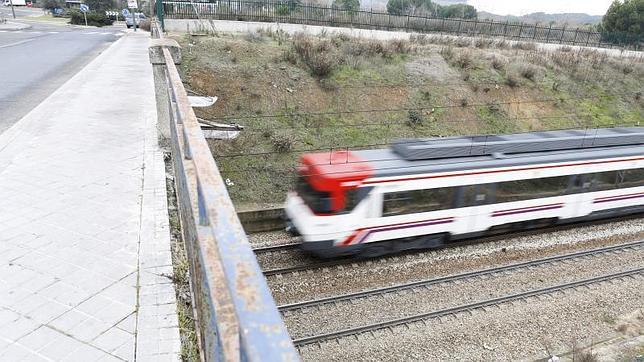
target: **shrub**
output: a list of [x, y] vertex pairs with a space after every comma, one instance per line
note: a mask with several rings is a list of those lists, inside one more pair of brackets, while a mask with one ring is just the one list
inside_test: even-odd
[[274, 150], [280, 153], [285, 153], [291, 150], [295, 141], [294, 137], [289, 134], [281, 133], [279, 134], [272, 134], [271, 138], [273, 145]]
[[[112, 25], [113, 21], [109, 18], [103, 13], [100, 13], [91, 11], [86, 13], [87, 19], [87, 24], [93, 26], [101, 27], [107, 25]], [[79, 11], [70, 12], [71, 17], [70, 22], [72, 24], [81, 25], [85, 25], [85, 18], [83, 14]]]
[[419, 111], [415, 110], [409, 110], [408, 113], [408, 125], [412, 126], [418, 126], [423, 124], [424, 120], [421, 113]]
[[514, 73], [507, 73], [505, 83], [509, 86], [513, 88], [518, 86], [519, 85], [519, 81]]
[[139, 28], [145, 31], [150, 31], [151, 27], [151, 23], [149, 19], [144, 19], [146, 20], [141, 20], [139, 23]]
[[456, 65], [462, 69], [467, 69], [471, 68], [474, 62], [471, 54], [467, 51], [466, 52], [462, 52], [456, 60]]
[[505, 63], [502, 59], [495, 57], [493, 57], [491, 61], [491, 63], [492, 67], [496, 70], [501, 70], [505, 67]]
[[521, 76], [529, 80], [534, 81], [536, 76], [538, 72], [537, 68], [533, 66], [528, 64], [525, 64], [520, 67], [519, 72]]
[[512, 45], [512, 48], [516, 49], [525, 50], [535, 50], [538, 48], [537, 47], [536, 43], [532, 42], [528, 42], [518, 41]]
[[454, 56], [454, 52], [452, 47], [450, 46], [446, 47], [441, 48], [440, 53], [446, 61], [450, 61], [452, 60]]

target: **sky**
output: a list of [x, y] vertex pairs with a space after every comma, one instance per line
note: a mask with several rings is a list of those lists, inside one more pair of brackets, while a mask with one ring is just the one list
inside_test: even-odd
[[613, 0], [468, 0], [468, 4], [472, 5], [479, 10], [485, 11], [500, 15], [523, 15], [534, 12], [557, 13], [584, 13], [592, 15], [604, 15]]

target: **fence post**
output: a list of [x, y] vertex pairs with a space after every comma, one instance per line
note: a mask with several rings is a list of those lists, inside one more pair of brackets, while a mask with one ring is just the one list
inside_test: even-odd
[[507, 33], [507, 28], [509, 20], [506, 20], [506, 23], [504, 25], [503, 37], [505, 38]]
[[561, 38], [560, 36], [559, 44], [562, 44], [563, 42], [563, 40], [566, 30], [565, 24], [564, 27], [562, 29]]
[[586, 48], [589, 44], [590, 39], [591, 35], [591, 31], [587, 31], [587, 38], [586, 45], [585, 44]]
[[536, 38], [537, 32], [537, 24], [536, 22], [534, 27], [533, 34], [533, 42]]
[[552, 23], [550, 23], [548, 30], [548, 32], [546, 38], [546, 42], [549, 43], [550, 41], [549, 42], [549, 38], [551, 31], [552, 27]]
[[409, 14], [407, 14], [407, 18], [405, 28], [408, 33], [409, 29], [408, 31], [409, 22], [409, 18], [410, 18]]
[[164, 31], [165, 31], [164, 19], [164, 12], [162, 0], [156, 0], [156, 14], [161, 26], [161, 30]]
[[518, 37], [520, 41], [522, 38], [522, 33], [523, 27], [523, 23], [520, 23], [520, 29]]
[[573, 41], [573, 45], [576, 45], [577, 43], [577, 38], [579, 30], [577, 27], [575, 30], [575, 37]]
[[457, 33], [459, 36], [461, 32], [461, 28], [463, 20], [461, 19], [459, 19], [459, 24], [457, 32]]

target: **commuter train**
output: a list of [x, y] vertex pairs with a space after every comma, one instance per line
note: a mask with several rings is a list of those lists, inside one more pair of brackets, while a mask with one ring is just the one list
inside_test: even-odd
[[288, 230], [302, 236], [301, 248], [323, 257], [357, 255], [371, 257], [403, 250], [436, 247], [452, 240], [514, 230], [607, 217], [644, 211], [644, 127], [552, 131], [504, 135], [439, 138], [396, 141], [387, 149], [302, 154], [296, 189], [288, 194], [285, 208]]

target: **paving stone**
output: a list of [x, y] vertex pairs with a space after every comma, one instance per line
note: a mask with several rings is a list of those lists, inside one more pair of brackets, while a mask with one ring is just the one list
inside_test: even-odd
[[[156, 270], [172, 275], [169, 230], [166, 203], [163, 154], [157, 146], [156, 109], [151, 68], [148, 59], [146, 32], [129, 33], [111, 46], [15, 125], [0, 135], [0, 195], [3, 204], [0, 210], [0, 361], [39, 360], [74, 361], [133, 361], [135, 351], [141, 351], [140, 360], [177, 360], [176, 342], [179, 338], [173, 285]], [[156, 307], [149, 311], [143, 301]]]

